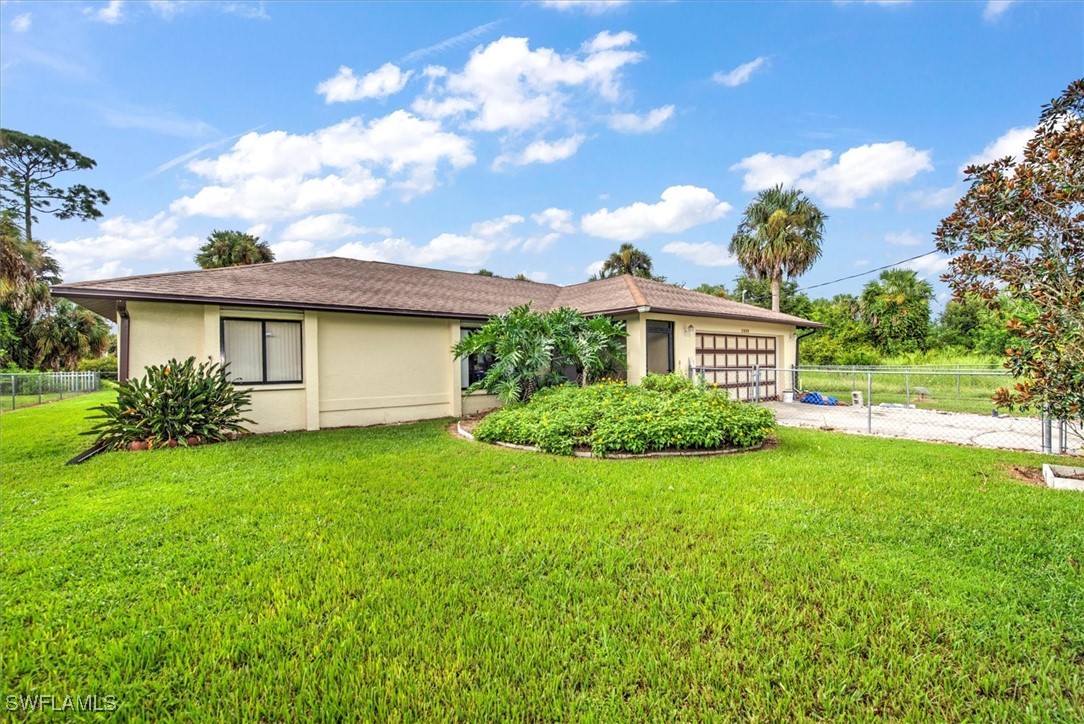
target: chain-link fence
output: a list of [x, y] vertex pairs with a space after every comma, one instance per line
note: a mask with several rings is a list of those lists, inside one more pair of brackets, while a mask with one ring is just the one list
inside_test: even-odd
[[896, 367], [803, 367], [796, 369], [751, 368], [753, 369], [690, 367], [690, 371], [710, 384], [720, 379], [732, 398], [768, 404], [775, 410], [780, 424], [848, 432], [1007, 449], [1080, 454], [1084, 439], [1077, 424], [1047, 419], [1028, 413], [1008, 413], [993, 406], [992, 395], [998, 388], [1011, 385], [1009, 372], [989, 367], [939, 366]]
[[69, 397], [100, 390], [100, 373], [92, 371], [76, 372], [6, 373], [0, 373], [0, 409], [7, 410], [59, 400]]

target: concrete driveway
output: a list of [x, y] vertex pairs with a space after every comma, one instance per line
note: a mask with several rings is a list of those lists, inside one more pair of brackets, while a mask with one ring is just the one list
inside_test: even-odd
[[[974, 414], [896, 407], [881, 407], [875, 405], [872, 410], [872, 435], [927, 441], [945, 442], [990, 448], [1023, 450], [1040, 452], [1042, 447], [1041, 421], [1037, 418], [1001, 416], [997, 417]], [[868, 434], [868, 409], [863, 406], [822, 406], [799, 403], [770, 402], [765, 404], [776, 412], [779, 425], [828, 429], [857, 434]], [[1081, 454], [1081, 439], [1070, 432], [1068, 436], [1068, 453]]]

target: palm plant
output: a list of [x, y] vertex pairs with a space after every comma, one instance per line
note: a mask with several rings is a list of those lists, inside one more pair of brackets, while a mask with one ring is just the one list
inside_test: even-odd
[[929, 282], [919, 279], [915, 271], [904, 269], [891, 269], [881, 273], [878, 279], [870, 282], [863, 288], [861, 299], [862, 313], [870, 327], [872, 336], [882, 350], [893, 354], [925, 349], [930, 329], [930, 301], [935, 294]]
[[629, 274], [640, 278], [657, 279], [653, 274], [653, 263], [651, 257], [645, 252], [636, 248], [632, 243], [623, 243], [617, 252], [612, 253], [604, 262], [598, 274], [598, 278], [605, 278], [625, 274]]
[[260, 241], [258, 237], [238, 231], [221, 231], [215, 230], [199, 250], [195, 258], [196, 263], [203, 269], [208, 269], [274, 262], [274, 253], [266, 243]]
[[769, 279], [771, 286], [773, 311], [780, 311], [780, 291], [784, 276], [792, 277], [804, 274], [820, 256], [824, 222], [828, 217], [798, 189], [785, 189], [780, 185], [761, 191], [745, 210], [744, 217], [730, 243], [729, 249], [746, 273], [758, 279]]
[[75, 370], [81, 359], [100, 357], [110, 344], [110, 329], [102, 318], [88, 310], [80, 308], [66, 300], [59, 300], [52, 313], [42, 317], [33, 325], [32, 332], [37, 354], [37, 366], [43, 369], [60, 370]]

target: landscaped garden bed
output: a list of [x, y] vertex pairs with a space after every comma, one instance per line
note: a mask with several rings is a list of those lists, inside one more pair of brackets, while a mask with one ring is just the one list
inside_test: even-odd
[[616, 456], [670, 452], [736, 451], [757, 448], [772, 434], [775, 422], [772, 410], [730, 400], [724, 391], [695, 384], [692, 380], [676, 375], [648, 375], [638, 387], [616, 382], [605, 382], [585, 387], [564, 386], [540, 390], [528, 403], [513, 405], [491, 413], [472, 427], [470, 433], [479, 441], [530, 447], [546, 452], [565, 455], [588, 451], [595, 456]]

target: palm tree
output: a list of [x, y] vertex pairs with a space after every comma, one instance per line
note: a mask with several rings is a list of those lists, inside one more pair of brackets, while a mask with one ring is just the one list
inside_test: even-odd
[[935, 296], [930, 282], [920, 279], [915, 271], [904, 269], [890, 269], [881, 273], [878, 279], [870, 282], [864, 287], [861, 296], [861, 307], [864, 318], [870, 326], [873, 336], [882, 350], [891, 354], [914, 351], [926, 347], [930, 329], [930, 300]]
[[274, 254], [266, 243], [260, 241], [258, 237], [238, 231], [221, 231], [215, 230], [200, 249], [195, 258], [196, 263], [203, 269], [208, 269], [274, 262]]
[[32, 368], [37, 360], [37, 354], [32, 334], [35, 322], [52, 309], [52, 301], [49, 280], [59, 277], [59, 266], [40, 243], [27, 241], [11, 215], [0, 212], [0, 366], [13, 363], [22, 368]]
[[773, 311], [780, 311], [780, 290], [784, 276], [794, 277], [806, 272], [820, 256], [824, 222], [828, 217], [798, 189], [785, 189], [780, 185], [761, 191], [745, 210], [744, 217], [730, 243], [729, 249], [746, 273], [758, 279], [769, 279], [771, 286]]
[[623, 243], [617, 252], [612, 253], [604, 262], [598, 274], [598, 278], [604, 278], [626, 274], [630, 274], [637, 277], [652, 279], [657, 279], [653, 274], [653, 263], [651, 257], [645, 252], [638, 249], [631, 243]]
[[74, 370], [81, 359], [101, 356], [110, 344], [110, 329], [102, 318], [88, 310], [77, 307], [67, 300], [60, 300], [51, 314], [42, 317], [33, 326], [33, 335], [38, 356], [38, 366], [42, 369], [60, 370]]

